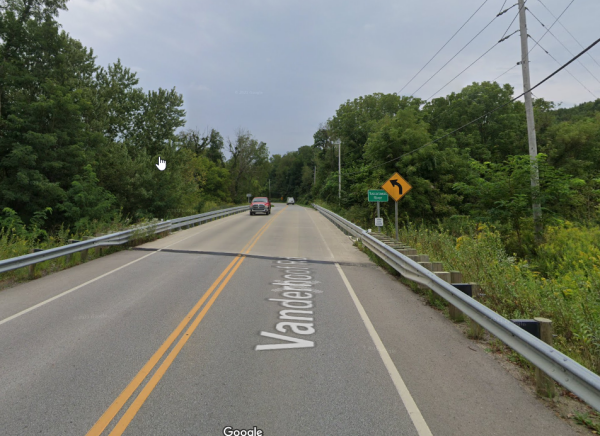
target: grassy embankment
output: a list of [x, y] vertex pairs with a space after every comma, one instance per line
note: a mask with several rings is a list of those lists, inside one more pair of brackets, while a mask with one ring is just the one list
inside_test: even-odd
[[[410, 224], [399, 229], [399, 237], [401, 241], [417, 249], [419, 253], [428, 254], [432, 260], [443, 262], [445, 270], [462, 271], [465, 282], [475, 282], [480, 284], [485, 295], [480, 301], [488, 307], [508, 319], [543, 317], [552, 319], [554, 332], [554, 347], [596, 373], [600, 375], [600, 226], [587, 227], [566, 222], [561, 227], [546, 227], [544, 237], [545, 243], [538, 247], [536, 256], [528, 261], [509, 255], [506, 251], [501, 233], [490, 226], [480, 224], [471, 226], [472, 232], [456, 237], [442, 223], [436, 227]], [[353, 221], [353, 214], [322, 204]], [[389, 219], [385, 231], [390, 235], [395, 234]], [[366, 225], [358, 220], [354, 220], [359, 225]]]
[[[120, 218], [109, 222], [91, 222], [84, 228], [74, 231], [68, 228], [62, 228], [52, 233], [34, 226], [25, 226], [18, 217], [5, 214], [5, 219], [1, 222], [4, 226], [0, 228], [0, 260], [28, 254], [34, 248], [45, 250], [69, 244], [68, 239], [81, 240], [87, 238], [150, 225], [158, 222], [160, 220], [141, 220], [133, 224], [127, 219]], [[81, 263], [81, 253], [74, 253], [69, 263], [62, 257], [36, 264], [36, 277], [38, 277], [73, 266]], [[150, 232], [140, 230], [134, 235], [134, 240], [127, 245], [108, 247], [102, 250], [102, 256], [156, 239], [161, 236]], [[28, 268], [19, 268], [19, 269], [0, 274], [0, 289], [10, 286], [17, 282], [28, 280]], [[217, 205], [213, 203], [207, 203], [200, 212], [191, 212], [186, 215], [206, 212], [236, 206], [232, 204]], [[88, 261], [96, 257], [95, 250], [89, 250]]]

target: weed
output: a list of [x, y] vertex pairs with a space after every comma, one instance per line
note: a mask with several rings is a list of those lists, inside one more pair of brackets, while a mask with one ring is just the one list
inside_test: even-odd
[[589, 413], [574, 413], [573, 419], [579, 424], [585, 426], [594, 431], [597, 435], [600, 431], [600, 423], [594, 421]]

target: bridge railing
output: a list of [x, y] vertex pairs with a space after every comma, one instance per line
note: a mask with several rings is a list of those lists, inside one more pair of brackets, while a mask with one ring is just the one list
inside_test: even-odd
[[404, 277], [427, 287], [460, 310], [471, 319], [518, 353], [558, 383], [579, 397], [596, 410], [600, 412], [600, 377], [562, 353], [459, 290], [416, 262], [372, 236], [365, 230], [323, 207], [313, 204], [313, 207], [345, 232], [359, 238], [364, 245]]
[[0, 273], [9, 271], [43, 262], [49, 260], [64, 256], [68, 256], [78, 252], [86, 252], [91, 248], [126, 244], [141, 234], [157, 234], [170, 231], [176, 229], [193, 226], [197, 224], [248, 210], [248, 206], [239, 206], [165, 221], [93, 238], [83, 241], [77, 241], [67, 245], [45, 250], [36, 251], [36, 252], [4, 260], [0, 260]]

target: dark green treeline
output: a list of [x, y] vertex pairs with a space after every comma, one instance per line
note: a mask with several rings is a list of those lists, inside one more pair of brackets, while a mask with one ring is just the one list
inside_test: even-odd
[[[202, 133], [192, 130], [181, 130], [185, 125], [183, 98], [174, 88], [145, 91], [139, 87], [137, 75], [118, 61], [105, 68], [96, 65], [93, 52], [61, 30], [56, 18], [59, 11], [66, 8], [66, 0], [1, 0], [0, 5], [0, 212], [0, 227], [10, 227], [16, 222], [55, 231], [61, 224], [79, 232], [94, 228], [93, 223], [190, 215], [212, 207], [244, 201], [246, 192], [257, 192], [267, 184], [269, 155], [265, 144], [254, 139], [249, 132], [239, 131], [233, 141], [226, 141], [214, 128]], [[167, 171], [159, 172], [155, 166], [159, 156], [167, 161]], [[232, 157], [226, 161], [223, 153], [227, 146]]]

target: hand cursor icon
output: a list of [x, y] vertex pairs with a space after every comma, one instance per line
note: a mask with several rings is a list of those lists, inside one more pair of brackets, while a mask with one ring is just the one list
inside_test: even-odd
[[162, 171], [166, 169], [166, 161], [161, 159], [159, 156], [159, 163], [157, 164], [156, 165], [159, 170]]

